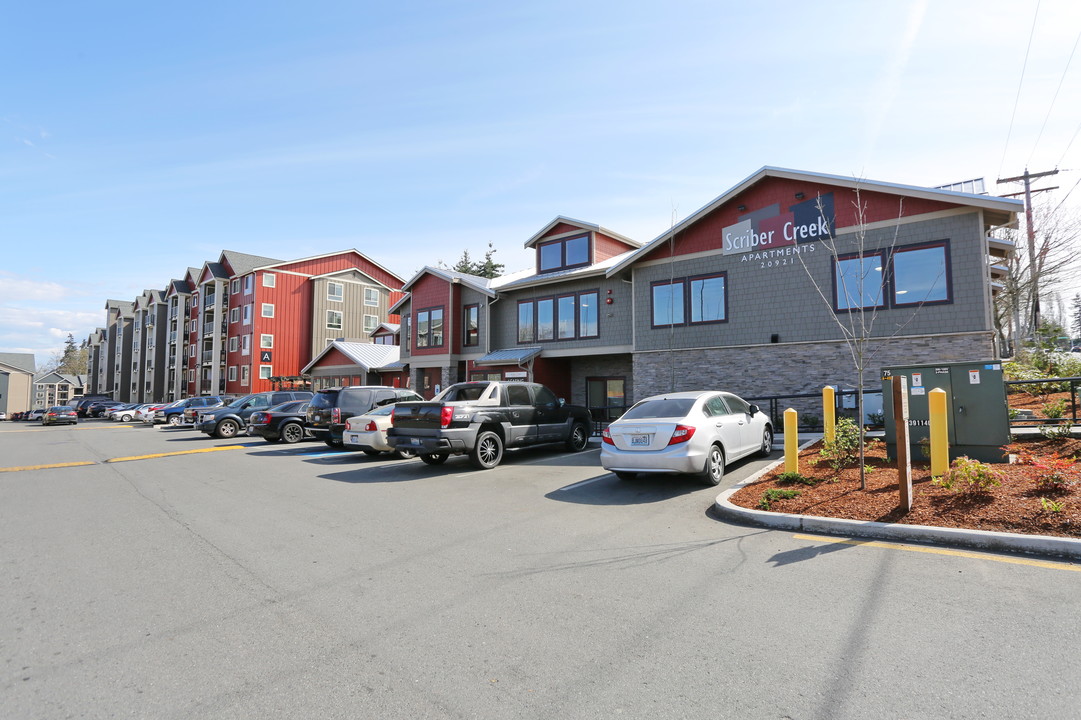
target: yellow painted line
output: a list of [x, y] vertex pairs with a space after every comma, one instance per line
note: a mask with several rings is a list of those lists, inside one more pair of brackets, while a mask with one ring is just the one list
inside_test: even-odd
[[240, 449], [244, 449], [245, 446], [237, 445], [235, 446], [225, 446], [173, 452], [124, 457], [108, 459], [103, 462], [107, 463], [113, 463], [147, 459], [203, 453]]
[[93, 465], [97, 463], [93, 461], [81, 461], [76, 462], [49, 464], [13, 467], [0, 468], [0, 472], [12, 472], [30, 470], [35, 470], [82, 466]]
[[923, 547], [883, 542], [841, 539], [829, 537], [795, 534], [795, 539], [827, 543], [855, 545], [933, 554], [987, 560], [1011, 564], [1016, 564], [1051, 569], [1075, 571], [1081, 572], [1081, 566], [1069, 564], [999, 556], [948, 549]]

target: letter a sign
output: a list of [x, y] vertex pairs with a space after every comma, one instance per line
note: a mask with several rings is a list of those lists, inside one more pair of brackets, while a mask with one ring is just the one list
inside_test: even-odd
[[268, 350], [262, 350], [260, 353], [260, 363], [267, 363], [272, 362], [272, 351]]

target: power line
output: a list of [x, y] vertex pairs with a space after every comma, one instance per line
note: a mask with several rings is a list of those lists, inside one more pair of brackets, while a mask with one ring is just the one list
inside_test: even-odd
[[998, 174], [1001, 175], [1010, 141], [1015, 118], [1025, 74], [1037, 19], [1041, 2], [1037, 2], [1027, 47], [1021, 75], [1015, 99], [1015, 103], [1012, 113], [1006, 141], [1000, 163], [1000, 168]]
[[1026, 166], [1030, 164], [1035, 153], [1047, 124], [1075, 53], [1079, 42], [1081, 42], [1081, 32], [1080, 30], [1076, 39], [1059, 82], [1052, 100], [1029, 158], [1026, 162]]
[[1079, 124], [1066, 148], [1062, 156], [1056, 165], [1057, 166], [1061, 165], [1073, 142], [1081, 131], [1081, 122]]

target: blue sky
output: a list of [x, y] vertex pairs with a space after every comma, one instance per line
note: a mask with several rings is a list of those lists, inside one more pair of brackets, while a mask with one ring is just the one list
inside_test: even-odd
[[[924, 186], [984, 176], [995, 193], [994, 178], [1059, 167], [1060, 201], [1081, 177], [1081, 56], [1067, 65], [1081, 30], [1081, 3], [1066, 0], [1021, 1], [827, 2], [818, 4], [697, 2], [579, 2], [540, 3], [194, 2], [24, 3], [8, 7], [0, 34], [0, 245], [0, 351], [34, 352], [43, 363], [71, 331], [79, 341], [103, 321], [106, 298], [129, 300], [228, 249], [286, 259], [356, 248], [404, 277], [439, 259], [451, 264], [466, 249], [479, 258], [491, 241], [509, 272], [531, 264], [522, 244], [558, 214], [579, 218], [646, 242], [765, 164]], [[1066, 208], [1081, 204], [1081, 187], [1066, 199]]]

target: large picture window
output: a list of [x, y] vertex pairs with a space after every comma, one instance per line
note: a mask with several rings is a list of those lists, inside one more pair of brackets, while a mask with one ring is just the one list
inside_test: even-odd
[[724, 275], [689, 279], [689, 314], [691, 323], [720, 322], [726, 320], [726, 300], [725, 283], [726, 279]]
[[884, 306], [884, 291], [885, 268], [884, 253], [880, 251], [872, 254], [841, 256], [835, 260], [833, 279], [834, 287], [835, 309], [844, 310], [880, 308]]
[[653, 327], [667, 327], [691, 324], [702, 324], [727, 322], [727, 281], [725, 272], [712, 275], [698, 276], [655, 282], [651, 284], [651, 310]]
[[536, 336], [538, 341], [546, 341], [554, 339], [554, 299], [545, 299], [537, 301], [537, 332]]
[[518, 343], [530, 343], [534, 341], [534, 305], [533, 301], [521, 301], [518, 305]]
[[416, 348], [429, 347], [441, 347], [443, 343], [443, 308], [430, 308], [416, 312]]
[[522, 301], [518, 303], [518, 343], [545, 342], [559, 340], [569, 340], [598, 337], [599, 333], [598, 321], [599, 295], [598, 291], [588, 291], [579, 293], [535, 300]]
[[834, 307], [836, 311], [913, 307], [925, 304], [940, 304], [953, 302], [948, 241], [898, 247], [890, 251], [880, 250], [860, 255], [842, 255], [834, 260], [833, 282], [834, 286]]
[[655, 283], [651, 286], [652, 302], [652, 323], [654, 327], [680, 325], [684, 323], [684, 285], [683, 280], [672, 282]]
[[576, 237], [568, 238], [538, 245], [538, 272], [549, 272], [557, 270], [584, 266], [590, 264], [590, 240], [589, 235], [583, 235]]
[[894, 306], [905, 306], [921, 304], [948, 302], [952, 300], [950, 276], [949, 256], [945, 242], [928, 246], [896, 249], [892, 257], [892, 275], [893, 279], [892, 300]]

